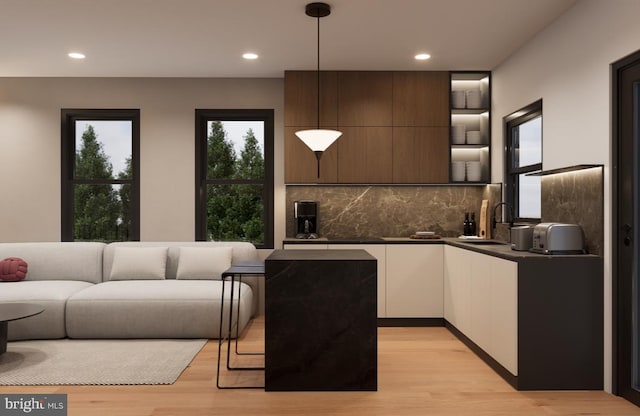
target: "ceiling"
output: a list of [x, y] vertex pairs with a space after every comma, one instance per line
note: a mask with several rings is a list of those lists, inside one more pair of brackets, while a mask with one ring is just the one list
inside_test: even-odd
[[[304, 14], [305, 0], [0, 0], [0, 76], [105, 77], [283, 77], [283, 70], [311, 70], [316, 68], [316, 20]], [[494, 68], [523, 44], [574, 4], [577, 0], [328, 0], [333, 9], [331, 15], [320, 20], [321, 69], [362, 70], [489, 70]], [[66, 57], [71, 51], [79, 51], [87, 55], [86, 60], [78, 61]], [[415, 61], [412, 56], [420, 52], [432, 54], [430, 61]], [[243, 60], [241, 54], [250, 51], [259, 54], [260, 58], [254, 61]]]

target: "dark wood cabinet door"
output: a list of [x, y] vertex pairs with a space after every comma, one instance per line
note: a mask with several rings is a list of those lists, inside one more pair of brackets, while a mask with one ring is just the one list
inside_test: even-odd
[[[285, 71], [285, 106], [284, 115], [285, 126], [309, 126], [313, 128], [317, 127], [318, 120], [317, 71]], [[337, 126], [337, 73], [333, 71], [323, 71], [320, 75], [320, 126]]]
[[338, 141], [338, 183], [392, 183], [392, 127], [340, 127], [343, 134]]
[[449, 179], [449, 157], [450, 153], [448, 133], [448, 127], [393, 127], [393, 183], [447, 183]]
[[393, 81], [392, 72], [378, 72], [347, 71], [338, 73], [338, 126], [392, 126], [392, 97]]
[[393, 126], [449, 126], [449, 73], [444, 71], [419, 72], [413, 71], [393, 72]]
[[296, 131], [308, 128], [315, 128], [315, 126], [308, 127], [285, 127], [285, 183], [338, 183], [337, 170], [338, 143], [341, 139], [331, 145], [323, 154], [320, 161], [320, 178], [317, 177], [317, 163], [315, 155], [295, 134]]

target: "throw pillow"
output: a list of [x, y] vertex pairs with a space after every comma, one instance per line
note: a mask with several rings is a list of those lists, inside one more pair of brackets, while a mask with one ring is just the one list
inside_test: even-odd
[[23, 259], [16, 257], [10, 257], [4, 259], [0, 261], [0, 280], [4, 281], [13, 282], [23, 280], [26, 276], [28, 269], [28, 265]]
[[179, 257], [176, 279], [221, 280], [221, 274], [231, 266], [232, 258], [232, 247], [181, 247]]
[[165, 279], [165, 274], [167, 258], [167, 247], [115, 247], [111, 271], [109, 280], [156, 280]]

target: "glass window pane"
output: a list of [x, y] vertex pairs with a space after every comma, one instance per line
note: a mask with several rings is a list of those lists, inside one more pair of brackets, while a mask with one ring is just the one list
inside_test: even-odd
[[77, 120], [75, 124], [75, 142], [76, 156], [74, 177], [78, 179], [132, 179], [131, 165], [132, 145], [132, 121], [128, 120]]
[[541, 178], [534, 176], [526, 176], [522, 173], [518, 178], [518, 212], [517, 216], [521, 218], [541, 218]]
[[208, 136], [207, 153], [207, 179], [264, 179], [264, 121], [207, 121]]
[[515, 141], [514, 148], [516, 153], [514, 156], [515, 167], [523, 167], [541, 163], [542, 159], [542, 117], [540, 116], [521, 124], [514, 128], [513, 136]]
[[219, 241], [248, 241], [255, 244], [264, 244], [263, 191], [263, 185], [207, 185], [207, 239]]
[[74, 188], [74, 222], [73, 237], [74, 241], [102, 241], [106, 242], [117, 241], [127, 241], [129, 238], [131, 223], [130, 211], [131, 185], [120, 185], [102, 184], [98, 185], [76, 184]]

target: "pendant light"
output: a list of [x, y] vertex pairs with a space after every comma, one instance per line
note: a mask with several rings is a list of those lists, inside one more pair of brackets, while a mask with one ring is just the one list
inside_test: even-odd
[[305, 12], [308, 16], [317, 18], [317, 129], [302, 130], [295, 132], [296, 136], [301, 140], [313, 151], [316, 156], [317, 162], [317, 177], [320, 178], [320, 158], [325, 150], [343, 134], [339, 131], [326, 129], [320, 129], [320, 18], [327, 16], [331, 13], [331, 9], [329, 5], [325, 3], [315, 2], [306, 5]]

